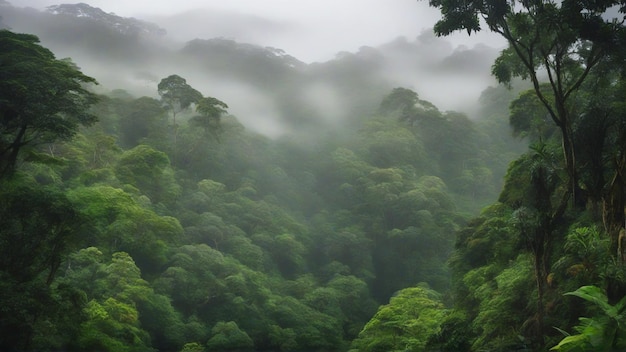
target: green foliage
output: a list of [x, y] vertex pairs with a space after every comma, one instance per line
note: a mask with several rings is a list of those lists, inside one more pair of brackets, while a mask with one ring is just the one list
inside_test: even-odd
[[511, 163], [505, 179], [505, 185], [499, 200], [511, 206], [517, 206], [524, 205], [538, 208], [547, 207], [556, 207], [559, 203], [559, 189], [565, 177], [559, 164], [561, 161], [557, 150], [558, 146], [552, 142], [545, 143], [541, 142], [531, 146], [530, 151], [523, 155], [517, 160]]
[[467, 351], [471, 350], [471, 346], [472, 332], [471, 325], [466, 314], [462, 311], [458, 310], [451, 310], [443, 319], [441, 323], [439, 332], [431, 337], [428, 342], [427, 349], [433, 349], [437, 348], [442, 351], [448, 351], [452, 352], [457, 351]]
[[186, 343], [180, 351], [181, 352], [204, 352], [204, 348], [201, 344], [194, 342], [190, 343]]
[[409, 119], [414, 112], [417, 103], [420, 101], [417, 93], [409, 89], [399, 87], [393, 89], [392, 92], [383, 99], [380, 105], [380, 112], [384, 114], [393, 113], [399, 114], [399, 119]]
[[171, 202], [179, 194], [180, 190], [174, 179], [172, 171], [169, 167], [169, 160], [166, 154], [145, 145], [140, 145], [125, 152], [121, 157], [116, 167], [116, 175], [121, 182], [129, 184], [137, 188], [149, 197], [152, 202], [156, 204], [160, 202]]
[[223, 267], [224, 259], [222, 253], [205, 245], [188, 245], [179, 248], [171, 258], [170, 265], [155, 282], [157, 292], [165, 294], [172, 299], [172, 304], [187, 315], [196, 312], [211, 300], [223, 294], [224, 284], [219, 279], [223, 277], [225, 268]]
[[113, 298], [109, 298], [102, 304], [92, 300], [88, 303], [84, 311], [87, 317], [87, 321], [82, 324], [80, 336], [76, 344], [81, 349], [91, 350], [94, 349], [106, 351], [135, 351], [148, 349], [149, 343], [149, 337], [145, 332], [138, 328], [137, 312], [134, 307], [118, 301]]
[[[545, 112], [545, 108], [533, 90], [529, 90], [521, 93], [517, 99], [511, 102], [510, 107], [510, 112], [509, 121], [513, 131], [513, 135], [517, 137], [523, 138], [527, 137], [532, 142], [536, 142], [546, 140], [555, 132], [555, 129]], [[549, 87], [546, 85], [542, 85], [541, 89], [548, 98], [550, 96]]]
[[374, 166], [382, 168], [386, 168], [402, 166], [408, 164], [420, 169], [430, 167], [425, 161], [426, 155], [423, 144], [407, 127], [399, 123], [389, 123], [386, 118], [368, 120], [362, 131], [367, 137], [368, 141], [366, 146], [368, 150], [363, 154], [368, 155], [369, 163]]
[[[405, 88], [396, 88], [382, 100], [379, 111], [386, 117], [395, 117], [400, 124], [383, 124], [376, 120], [369, 122], [364, 134], [370, 146], [369, 154], [375, 158], [372, 163], [378, 167], [400, 166], [407, 163], [418, 170], [430, 171], [447, 180], [451, 180], [461, 175], [468, 159], [475, 155], [477, 148], [477, 136], [474, 124], [463, 114], [451, 111], [443, 113], [434, 105], [427, 101], [419, 99], [417, 93]], [[401, 157], [394, 160], [396, 155]]]
[[401, 290], [391, 298], [389, 304], [380, 307], [378, 311], [366, 325], [352, 344], [352, 349], [358, 351], [426, 351], [426, 345], [431, 336], [438, 333], [442, 321], [447, 313], [440, 301], [439, 294], [426, 287], [414, 287]]
[[227, 104], [213, 97], [204, 97], [197, 102], [196, 111], [201, 115], [192, 117], [189, 124], [203, 128], [206, 136], [210, 133], [216, 135], [221, 126], [220, 124], [222, 115], [228, 113], [225, 109], [229, 108]]
[[473, 322], [473, 329], [479, 332], [478, 337], [473, 343], [473, 350], [483, 346], [496, 350], [508, 350], [526, 347], [526, 342], [519, 336], [526, 336], [530, 333], [521, 329], [524, 324], [526, 329], [530, 329], [535, 322], [531, 320], [526, 321], [532, 306], [527, 297], [527, 293], [533, 291], [533, 277], [529, 258], [525, 256], [520, 256], [507, 267], [494, 277], [490, 277], [488, 272], [481, 273], [472, 271], [465, 275], [464, 281], [469, 285], [476, 287], [472, 291], [475, 299], [480, 301], [479, 313]]
[[[97, 248], [91, 247], [80, 251], [70, 256], [70, 266], [62, 280], [68, 284], [81, 289], [89, 297], [93, 299], [93, 305], [102, 304], [115, 308], [115, 310], [108, 309], [108, 315], [125, 323], [131, 323], [136, 327], [141, 326], [141, 331], [133, 328], [140, 337], [145, 340], [145, 335], [150, 334], [150, 344], [166, 349], [173, 350], [181, 346], [185, 338], [182, 334], [183, 324], [178, 314], [171, 305], [168, 298], [154, 293], [148, 283], [140, 277], [140, 272], [130, 257], [124, 253], [115, 253], [110, 264], [106, 265], [104, 256]], [[87, 317], [85, 334], [90, 336], [94, 334], [109, 334], [113, 337], [117, 336], [107, 324], [95, 322], [93, 317]], [[92, 341], [83, 343], [91, 344], [96, 342]], [[115, 300], [107, 303], [110, 298]], [[96, 341], [102, 338], [96, 337]], [[84, 339], [89, 339], [86, 335]]]
[[616, 305], [609, 305], [607, 297], [603, 290], [595, 286], [583, 286], [574, 291], [565, 294], [578, 297], [593, 304], [594, 311], [596, 312], [592, 318], [579, 318], [580, 324], [573, 329], [579, 334], [574, 335], [570, 335], [564, 332], [567, 336], [561, 340], [558, 345], [554, 346], [551, 350], [562, 351], [608, 351], [621, 350], [626, 348], [626, 328], [624, 318], [624, 310], [626, 307], [626, 297], [621, 299]]
[[153, 211], [145, 208], [130, 195], [122, 190], [108, 186], [93, 186], [73, 189], [68, 195], [73, 202], [80, 206], [82, 213], [90, 220], [82, 226], [81, 230], [83, 234], [82, 241], [85, 246], [94, 246], [108, 249], [112, 252], [117, 251], [125, 251], [129, 253], [138, 261], [141, 268], [147, 272], [157, 271], [166, 261], [167, 246], [178, 242], [183, 230], [177, 219], [170, 216], [160, 216]]
[[383, 98], [379, 110], [382, 114], [394, 116], [395, 115], [400, 121], [404, 121], [413, 124], [439, 118], [440, 117], [440, 113], [436, 106], [429, 102], [418, 98], [418, 94], [408, 89], [398, 87], [400, 88], [394, 88], [390, 94]]
[[292, 277], [301, 271], [304, 264], [304, 257], [306, 249], [292, 234], [283, 234], [277, 236], [269, 243], [264, 244], [278, 267], [281, 272], [287, 277]]
[[[342, 331], [340, 323], [336, 318], [318, 311], [304, 304], [293, 297], [286, 296], [284, 297], [274, 297], [266, 302], [264, 309], [267, 313], [276, 323], [276, 325], [283, 329], [291, 329], [295, 335], [295, 341], [299, 349], [309, 350], [341, 348]], [[288, 340], [276, 341], [282, 346], [290, 343], [291, 338], [290, 334], [281, 334], [281, 338], [285, 338]]]
[[80, 214], [63, 192], [52, 187], [44, 187], [28, 182], [17, 182], [3, 181], [0, 196], [3, 200], [0, 206], [0, 236], [2, 255], [0, 262], [2, 272], [18, 282], [27, 282], [35, 279], [40, 275], [45, 275], [48, 283], [52, 282], [64, 254], [76, 240], [76, 224], [82, 221]]
[[[577, 154], [587, 146], [576, 140], [574, 132], [580, 120], [589, 115], [578, 110], [591, 96], [591, 102], [604, 95], [603, 89], [592, 89], [585, 92], [585, 85], [594, 85], [598, 82], [607, 81], [606, 64], [612, 65], [615, 57], [623, 58], [624, 35], [626, 26], [604, 15], [607, 9], [613, 6], [620, 6], [620, 11], [624, 10], [623, 1], [605, 1], [601, 2], [556, 4], [550, 1], [523, 2], [516, 6], [505, 1], [491, 2], [474, 2], [469, 5], [456, 0], [432, 0], [429, 5], [440, 9], [443, 17], [435, 26], [435, 32], [441, 35], [448, 35], [456, 30], [480, 31], [479, 17], [485, 21], [489, 29], [506, 39], [509, 45], [496, 60], [492, 68], [492, 73], [501, 83], [510, 84], [513, 77], [531, 80], [536, 100], [529, 95], [522, 96], [512, 107], [512, 121], [517, 131], [540, 128], [535, 133], [540, 140], [546, 132], [542, 121], [548, 117], [559, 131], [563, 157], [563, 168], [567, 174], [564, 194], [555, 205], [551, 221], [562, 215], [571, 197], [575, 202], [579, 192], [579, 168]], [[593, 149], [599, 150], [598, 145], [602, 145], [604, 137], [598, 134]], [[622, 226], [624, 215], [618, 215], [619, 219], [609, 220]], [[623, 213], [623, 205], [616, 205], [612, 212]], [[597, 176], [599, 170], [597, 161], [591, 168]], [[595, 76], [597, 72], [604, 78], [598, 81]], [[600, 110], [599, 116], [606, 115], [606, 110]], [[582, 208], [583, 201], [574, 205]], [[593, 188], [599, 188], [596, 182]]]
[[165, 115], [165, 111], [159, 101], [155, 99], [147, 97], [142, 97], [126, 102], [118, 100], [114, 100], [115, 103], [123, 106], [124, 108], [119, 117], [119, 138], [121, 145], [127, 148], [132, 148], [140, 144], [147, 144], [156, 147], [165, 147], [163, 140], [167, 135], [167, 119]]
[[250, 350], [253, 346], [253, 341], [244, 331], [240, 330], [236, 323], [232, 321], [227, 322], [219, 322], [212, 328], [211, 332], [213, 336], [210, 338], [206, 344], [208, 351], [225, 351], [238, 350], [236, 351]]
[[158, 85], [158, 93], [162, 100], [172, 112], [174, 116], [178, 113], [188, 108], [191, 104], [199, 101], [202, 97], [201, 93], [200, 93], [189, 85], [184, 78], [174, 74], [162, 79]]
[[0, 84], [0, 178], [14, 173], [18, 160], [28, 159], [28, 150], [39, 144], [69, 139], [75, 135], [81, 125], [91, 125], [96, 121], [96, 117], [88, 112], [89, 106], [96, 102], [96, 96], [85, 88], [84, 84], [95, 83], [95, 79], [84, 75], [70, 60], [57, 60], [52, 52], [38, 44], [39, 40], [36, 36], [28, 34], [18, 34], [5, 30], [0, 30], [0, 73], [3, 77]]
[[[79, 314], [83, 298], [79, 291], [75, 290], [70, 286], [58, 285], [54, 282], [65, 255], [78, 243], [77, 226], [84, 220], [75, 206], [62, 191], [54, 187], [40, 185], [16, 177], [12, 181], [0, 180], [0, 268], [0, 298], [3, 303], [1, 311], [0, 327], [4, 333], [0, 339], [0, 349], [19, 350], [40, 349], [45, 347], [62, 348], [65, 339], [72, 339], [76, 332], [72, 322]], [[46, 332], [55, 333], [46, 338]]]
[[171, 306], [169, 298], [155, 293], [149, 283], [141, 278], [140, 270], [130, 256], [123, 252], [114, 253], [109, 261], [104, 258], [103, 253], [93, 246], [79, 251], [70, 256], [68, 268], [61, 282], [80, 289], [86, 294], [90, 301], [84, 309], [84, 318], [76, 343], [76, 348], [83, 349], [95, 348], [109, 350], [123, 349], [134, 350], [148, 349], [151, 344], [164, 349], [176, 350], [185, 342], [184, 327], [179, 315]]
[[[319, 135], [308, 145], [295, 136], [272, 139], [251, 132], [226, 112], [227, 104], [214, 98], [204, 98], [180, 77], [172, 74], [158, 85], [161, 102], [145, 96], [137, 99], [123, 91], [114, 91], [88, 110], [100, 120], [88, 129], [76, 130], [74, 140], [45, 139], [45, 148], [33, 149], [28, 158], [46, 163], [25, 164], [11, 183], [2, 183], [0, 210], [0, 236], [4, 258], [0, 294], [4, 303], [2, 349], [142, 351], [219, 350], [347, 350], [354, 339], [379, 349], [390, 344], [389, 325], [401, 333], [394, 348], [422, 349], [435, 337], [446, 314], [438, 294], [424, 287], [405, 289], [425, 281], [448, 297], [449, 275], [445, 262], [452, 248], [453, 236], [465, 221], [457, 205], [462, 200], [468, 213], [478, 210], [473, 199], [495, 195], [488, 189], [490, 170], [477, 145], [478, 127], [463, 114], [441, 111], [408, 89], [396, 88], [384, 99], [375, 117], [353, 116], [333, 134]], [[506, 255], [511, 247], [508, 238], [486, 243], [504, 233], [503, 219], [484, 222], [485, 244], [466, 254], [474, 257], [482, 247]], [[186, 123], [169, 128], [162, 103], [173, 117], [195, 104], [197, 116], [184, 115]], [[385, 301], [398, 292], [372, 321], [379, 304]], [[498, 277], [495, 268], [483, 277]], [[468, 286], [483, 285], [478, 278]], [[447, 327], [461, 325], [450, 319]], [[209, 132], [220, 138], [206, 138]]]
[[564, 254], [553, 265], [557, 278], [565, 283], [570, 287], [578, 287], [586, 283], [592, 283], [598, 285], [602, 284], [602, 273], [608, 273], [613, 261], [607, 254], [609, 251], [609, 240], [603, 236], [602, 232], [597, 227], [579, 227], [573, 229], [566, 237], [563, 247]]

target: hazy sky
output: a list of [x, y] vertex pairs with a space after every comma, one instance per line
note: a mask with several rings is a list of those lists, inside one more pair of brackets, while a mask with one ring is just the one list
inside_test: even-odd
[[[283, 49], [289, 54], [305, 62], [331, 60], [340, 50], [353, 52], [363, 45], [376, 46], [401, 36], [412, 40], [425, 30], [430, 30], [439, 17], [438, 11], [428, 6], [428, 0], [216, 0], [82, 0], [91, 5], [124, 17], [132, 17], [157, 22], [167, 29], [170, 37], [181, 40], [200, 38], [223, 37]], [[486, 42], [498, 48], [504, 44], [494, 35], [485, 34], [469, 36], [465, 33], [460, 33], [450, 38], [454, 45], [466, 45], [471, 47], [478, 42]], [[40, 9], [56, 4], [82, 2], [57, 0], [8, 0], [15, 6], [28, 6]]]

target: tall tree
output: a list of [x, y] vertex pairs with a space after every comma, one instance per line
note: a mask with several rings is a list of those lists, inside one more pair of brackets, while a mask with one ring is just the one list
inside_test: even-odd
[[189, 85], [184, 78], [177, 75], [171, 75], [166, 78], [163, 78], [158, 85], [158, 93], [161, 97], [162, 102], [166, 105], [168, 109], [172, 111], [174, 122], [175, 123], [176, 114], [188, 108], [191, 104], [199, 101], [202, 97], [201, 93]]
[[[602, 64], [622, 55], [626, 37], [624, 22], [610, 18], [606, 10], [612, 7], [619, 7], [619, 12], [626, 13], [626, 2], [622, 0], [581, 1], [577, 0], [536, 0], [516, 2], [504, 0], [475, 1], [443, 0], [429, 0], [429, 4], [440, 9], [443, 17], [435, 26], [435, 32], [439, 35], [448, 35], [457, 30], [467, 30], [468, 34], [480, 31], [482, 22], [491, 30], [507, 40], [509, 47], [502, 51], [492, 67], [492, 72], [501, 83], [509, 84], [514, 76], [532, 81], [535, 95], [560, 133], [564, 167], [566, 176], [563, 189], [547, 187], [550, 178], [544, 163], [531, 170], [531, 187], [534, 192], [527, 199], [537, 214], [533, 218], [532, 232], [526, 225], [522, 227], [520, 234], [527, 239], [535, 258], [538, 299], [537, 311], [538, 343], [543, 346], [542, 334], [543, 308], [542, 295], [547, 284], [547, 255], [552, 236], [569, 204], [573, 206], [584, 204], [579, 196], [581, 188], [579, 180], [580, 167], [577, 163], [576, 153], [579, 147], [575, 138], [575, 127], [579, 123], [584, 111], [579, 102], [599, 92], [583, 91], [584, 85], [594, 73], [602, 68]], [[523, 97], [513, 107], [513, 121], [516, 128], [522, 126], [519, 111], [514, 110], [523, 104], [527, 97]], [[623, 202], [619, 210], [623, 220]], [[561, 193], [555, 197], [550, 196], [555, 191]], [[527, 113], [527, 118], [532, 117], [533, 113]], [[524, 214], [521, 207], [517, 214]]]
[[196, 111], [201, 114], [192, 118], [191, 122], [195, 125], [203, 128], [207, 136], [209, 133], [216, 134], [220, 127], [221, 117], [228, 112], [227, 111], [228, 105], [216, 98], [210, 97], [204, 97], [197, 102]]
[[38, 44], [40, 40], [34, 35], [14, 33], [3, 29], [0, 33], [0, 177], [5, 177], [13, 173], [19, 160], [28, 158], [23, 156], [25, 151], [34, 152], [33, 147], [40, 144], [69, 138], [75, 135], [81, 125], [91, 125], [97, 118], [88, 112], [88, 107], [97, 101], [96, 95], [86, 89], [85, 84], [96, 83], [95, 79], [84, 75], [70, 60], [57, 60], [52, 52]]
[[3, 303], [0, 312], [0, 328], [3, 332], [0, 337], [0, 350], [24, 350], [39, 349], [44, 346], [33, 345], [33, 339], [53, 332], [50, 327], [57, 327], [61, 330], [67, 327], [63, 321], [65, 316], [74, 316], [80, 304], [78, 299], [72, 303], [68, 302], [74, 294], [70, 288], [66, 289], [52, 284], [66, 253], [76, 242], [77, 234], [76, 225], [83, 221], [76, 208], [60, 190], [50, 187], [43, 187], [28, 182], [11, 180], [0, 182], [0, 272], [0, 299]]
[[177, 130], [176, 117], [177, 114], [189, 108], [192, 103], [196, 103], [202, 98], [202, 94], [188, 84], [184, 78], [174, 74], [162, 79], [158, 85], [158, 93], [161, 97], [161, 100], [172, 113], [174, 134], [174, 152], [176, 149]]
[[[531, 80], [536, 94], [549, 115], [562, 134], [562, 148], [570, 186], [563, 196], [564, 204], [575, 194], [577, 186], [576, 160], [573, 136], [573, 126], [576, 117], [573, 105], [580, 87], [598, 63], [615, 53], [624, 41], [624, 25], [616, 20], [606, 19], [607, 8], [618, 5], [622, 14], [626, 9], [626, 3], [622, 0], [605, 0], [592, 2], [573, 0], [558, 1], [542, 0], [511, 2], [504, 0], [476, 1], [442, 0], [429, 0], [430, 5], [441, 10], [443, 17], [435, 26], [435, 32], [439, 35], [448, 35], [457, 30], [466, 30], [470, 34], [481, 30], [481, 18], [489, 29], [507, 40], [509, 47], [501, 52], [492, 68], [492, 72], [501, 83], [509, 83], [514, 76]], [[551, 89], [547, 95], [541, 84], [543, 73]]]

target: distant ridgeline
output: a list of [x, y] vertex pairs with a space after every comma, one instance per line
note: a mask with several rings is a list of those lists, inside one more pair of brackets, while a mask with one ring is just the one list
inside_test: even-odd
[[428, 30], [414, 39], [398, 38], [378, 47], [362, 47], [355, 53], [341, 52], [333, 59], [325, 62], [305, 63], [277, 48], [238, 42], [234, 39], [218, 38], [197, 38], [185, 43], [174, 43], [160, 25], [132, 18], [124, 18], [83, 3], [51, 6], [45, 11], [6, 5], [0, 7], [2, 23], [16, 32], [33, 33], [59, 57], [70, 57], [84, 71], [97, 79], [105, 90], [122, 88], [134, 94], [154, 96], [153, 86], [161, 79], [174, 72], [188, 78], [194, 86], [209, 90], [220, 89], [221, 96], [248, 127], [272, 136], [324, 126], [333, 128], [335, 122], [342, 122], [376, 109], [381, 97], [397, 86], [410, 87], [444, 110], [458, 110], [474, 114], [481, 91], [493, 83], [489, 76], [491, 63], [499, 50], [483, 46], [454, 48], [448, 42], [437, 38]]
[[78, 3], [76, 4], [67, 4], [55, 5], [47, 7], [46, 12], [54, 15], [65, 16], [75, 18], [79, 18], [88, 19], [115, 29], [124, 34], [131, 35], [142, 35], [150, 37], [158, 37], [166, 35], [167, 31], [155, 24], [133, 18], [127, 18], [118, 16], [113, 13], [106, 13], [99, 8], [93, 7], [85, 3]]

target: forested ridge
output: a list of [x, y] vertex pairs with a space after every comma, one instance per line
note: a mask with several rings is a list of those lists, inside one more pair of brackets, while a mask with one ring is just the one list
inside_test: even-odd
[[[10, 351], [83, 350], [114, 351], [315, 351], [618, 350], [626, 347], [623, 314], [626, 290], [623, 170], [626, 166], [621, 44], [624, 35], [620, 23], [597, 21], [606, 4], [579, 4], [573, 9], [527, 4], [528, 14], [510, 15], [477, 6], [460, 18], [447, 0], [430, 2], [445, 15], [434, 31], [444, 35], [455, 29], [478, 30], [472, 16], [484, 14], [490, 29], [507, 36], [510, 45], [495, 61], [492, 71], [501, 84], [484, 90], [471, 119], [462, 112], [441, 109], [411, 88], [395, 86], [371, 73], [383, 67], [384, 52], [369, 47], [327, 63], [307, 66], [282, 52], [220, 39], [191, 41], [182, 50], [188, 61], [153, 83], [150, 95], [142, 96], [120, 87], [103, 87], [70, 59], [59, 59], [34, 35], [0, 30], [0, 349]], [[236, 105], [223, 98], [219, 87], [207, 92], [191, 83], [183, 65], [221, 66], [234, 57], [240, 78], [261, 86], [270, 74], [284, 79], [268, 89], [279, 98], [286, 133], [271, 137], [254, 131], [243, 123], [255, 117], [231, 114]], [[346, 112], [340, 123], [318, 119], [327, 110], [310, 101], [303, 109], [291, 91], [307, 74], [345, 94]], [[561, 15], [572, 21], [562, 28], [529, 27], [529, 22]], [[359, 85], [368, 88], [365, 97], [346, 94]], [[407, 49], [406, 42], [389, 44]], [[263, 70], [247, 66], [257, 62]]]
[[[441, 111], [409, 89], [397, 88], [380, 97], [379, 107], [339, 130], [320, 132], [314, 143], [287, 136], [273, 140], [248, 130], [229, 113], [227, 103], [196, 90], [177, 74], [164, 77], [154, 89], [159, 98], [135, 97], [120, 89], [105, 95], [92, 93], [94, 80], [82, 74], [70, 61], [58, 60], [32, 36], [3, 31], [3, 92], [9, 98], [4, 101], [2, 197], [3, 302], [3, 347], [16, 349], [131, 350], [205, 350], [344, 350], [374, 347], [387, 349], [396, 334], [387, 332], [384, 307], [363, 331], [365, 325], [394, 294], [399, 305], [423, 305], [430, 313], [400, 311], [399, 331], [410, 344], [423, 347], [445, 313], [443, 300], [451, 285], [445, 263], [456, 232], [480, 203], [494, 198], [498, 188], [491, 169], [502, 169], [507, 162], [497, 141], [488, 150], [481, 146], [492, 126], [474, 123], [461, 113]], [[30, 84], [30, 70], [37, 68], [47, 84], [15, 99], [8, 95], [22, 84]], [[426, 331], [410, 326], [424, 319]], [[40, 112], [27, 108], [33, 104], [46, 108]], [[57, 65], [60, 75], [48, 74]]]

